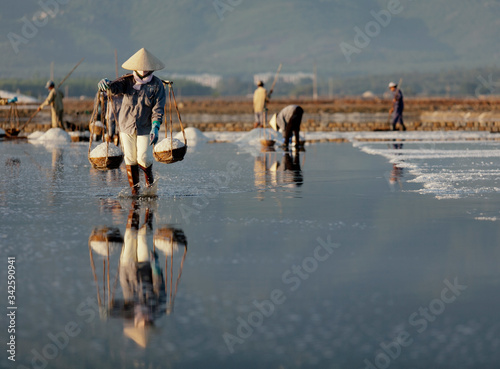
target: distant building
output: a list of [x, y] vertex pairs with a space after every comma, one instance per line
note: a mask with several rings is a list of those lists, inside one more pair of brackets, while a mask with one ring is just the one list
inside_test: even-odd
[[[301, 80], [306, 79], [313, 79], [314, 77], [313, 73], [308, 73], [298, 72], [296, 73], [283, 73], [279, 75], [278, 80], [287, 83], [294, 84], [298, 84]], [[261, 73], [253, 75], [254, 84], [257, 84], [261, 80], [265, 82], [267, 81], [271, 81], [274, 79], [275, 73], [271, 72]]]
[[167, 77], [175, 81], [175, 79], [182, 79], [192, 81], [207, 87], [216, 88], [220, 81], [221, 81], [222, 77], [218, 75], [203, 73], [205, 74], [172, 74]]
[[376, 96], [373, 92], [368, 90], [369, 91], [365, 91], [362, 95], [362, 98], [367, 99], [371, 99], [376, 98]]

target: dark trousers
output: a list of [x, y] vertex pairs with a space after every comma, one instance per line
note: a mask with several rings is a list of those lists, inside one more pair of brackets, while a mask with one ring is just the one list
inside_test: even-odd
[[396, 127], [398, 123], [400, 124], [401, 128], [400, 130], [406, 131], [406, 128], [403, 121], [403, 113], [401, 112], [393, 112], [392, 115], [391, 119], [392, 129], [393, 131], [396, 130]]
[[303, 114], [303, 110], [300, 106], [296, 108], [285, 129], [285, 145], [289, 145], [287, 144], [292, 136], [292, 132], [295, 136], [295, 141], [297, 146], [299, 145], [300, 141], [299, 136], [300, 126]]

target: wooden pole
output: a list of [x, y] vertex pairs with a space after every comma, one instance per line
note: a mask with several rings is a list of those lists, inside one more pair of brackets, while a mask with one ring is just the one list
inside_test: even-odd
[[75, 66], [63, 79], [57, 86], [58, 89], [65, 81], [73, 72], [83, 61], [84, 59], [83, 57]]
[[313, 68], [313, 100], [316, 101], [318, 100], [317, 80], [317, 68], [316, 63], [314, 63]]
[[280, 63], [280, 64], [277, 71], [275, 75], [275, 77], [270, 89], [268, 96], [268, 98], [270, 98], [272, 93], [273, 93], [274, 88], [278, 79], [278, 77], [282, 67], [282, 63]]

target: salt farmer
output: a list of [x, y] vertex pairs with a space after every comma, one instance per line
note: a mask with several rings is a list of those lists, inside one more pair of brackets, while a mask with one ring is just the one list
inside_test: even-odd
[[139, 168], [145, 173], [146, 186], [150, 187], [154, 181], [152, 168], [153, 162], [153, 151], [152, 146], [158, 142], [158, 131], [163, 118], [166, 97], [164, 85], [158, 77], [154, 76], [153, 72], [165, 68], [164, 64], [156, 57], [143, 47], [132, 56], [121, 66], [134, 73], [125, 75], [113, 81], [104, 78], [97, 84], [101, 91], [111, 91], [112, 95], [123, 94], [118, 120], [120, 135], [120, 142], [122, 143], [129, 184], [134, 197], [139, 194]]
[[391, 128], [394, 132], [398, 123], [400, 124], [400, 130], [406, 130], [403, 120], [404, 100], [402, 91], [399, 89], [397, 84], [391, 81], [388, 86], [391, 91], [392, 91], [393, 95], [393, 105], [389, 111], [389, 114], [391, 114]]
[[37, 112], [41, 111], [45, 107], [49, 105], [51, 106], [51, 118], [52, 128], [58, 128], [65, 129], [63, 122], [63, 115], [64, 111], [63, 100], [64, 94], [60, 90], [56, 88], [54, 82], [51, 80], [49, 80], [44, 87], [48, 89], [49, 93], [45, 101], [37, 108]]
[[254, 93], [253, 99], [254, 111], [254, 115], [255, 119], [254, 128], [260, 128], [264, 127], [265, 123], [267, 120], [267, 103], [269, 100], [266, 89], [265, 90], [263, 81], [259, 81], [257, 85], [258, 86]]
[[292, 133], [295, 137], [295, 146], [298, 147], [300, 146], [300, 140], [299, 136], [300, 126], [304, 110], [300, 106], [296, 105], [288, 105], [279, 112], [276, 117], [276, 128], [279, 132], [281, 130], [284, 137], [282, 148], [287, 149], [292, 140]]

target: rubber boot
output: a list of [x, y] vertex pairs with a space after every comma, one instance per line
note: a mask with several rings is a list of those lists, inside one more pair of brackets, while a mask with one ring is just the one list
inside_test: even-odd
[[140, 187], [139, 182], [139, 167], [136, 163], [136, 165], [128, 165], [126, 166], [129, 185], [131, 187], [131, 191], [133, 196], [138, 196]]
[[152, 163], [150, 166], [146, 168], [140, 165], [138, 166], [141, 168], [145, 175], [146, 186], [150, 188], [154, 181], [154, 179], [152, 169]]

